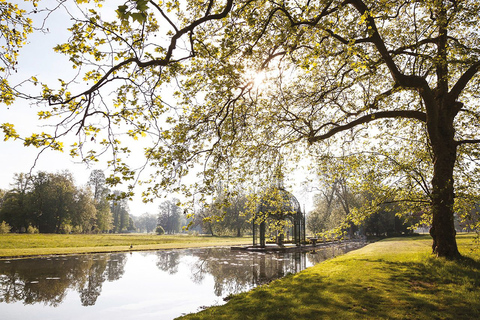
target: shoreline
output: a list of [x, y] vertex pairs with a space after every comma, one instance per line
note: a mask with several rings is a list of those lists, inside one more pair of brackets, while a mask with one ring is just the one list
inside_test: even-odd
[[23, 234], [8, 234], [6, 235], [0, 235], [0, 260], [38, 258], [48, 256], [59, 256], [66, 255], [125, 252], [166, 250], [211, 247], [242, 245], [249, 243], [250, 239], [246, 237], [223, 237], [179, 235], [164, 235], [160, 236], [141, 234], [111, 234], [89, 235], [68, 235], [46, 234], [27, 235]]

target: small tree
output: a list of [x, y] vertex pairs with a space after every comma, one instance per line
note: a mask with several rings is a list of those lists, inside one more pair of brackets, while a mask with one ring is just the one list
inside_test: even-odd
[[10, 232], [11, 228], [4, 220], [0, 225], [0, 234], [6, 234]]

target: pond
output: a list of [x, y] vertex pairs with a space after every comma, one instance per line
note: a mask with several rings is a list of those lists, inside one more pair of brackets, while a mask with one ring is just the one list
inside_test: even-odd
[[163, 251], [57, 256], [29, 259], [0, 260], [0, 312], [2, 320], [13, 319], [114, 319], [118, 320], [127, 319], [172, 319], [187, 313], [196, 312], [206, 307], [225, 303], [224, 299], [230, 295], [241, 292], [282, 277], [289, 273], [296, 273], [319, 262], [344, 253], [364, 245], [363, 243], [346, 243], [318, 249], [314, 252], [270, 253], [262, 253], [230, 250], [230, 248], [209, 248]]

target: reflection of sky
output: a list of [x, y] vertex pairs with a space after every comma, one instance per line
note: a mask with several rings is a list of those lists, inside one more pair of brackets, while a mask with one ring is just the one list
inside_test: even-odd
[[[58, 307], [52, 307], [43, 303], [24, 305], [23, 301], [8, 304], [0, 303], [0, 320], [19, 319], [62, 319], [82, 320], [107, 319], [140, 319], [144, 320], [155, 319], [172, 319], [186, 313], [199, 311], [201, 306], [210, 306], [224, 303], [223, 298], [233, 292], [244, 291], [252, 287], [252, 272], [256, 273], [257, 280], [262, 277], [267, 282], [289, 272], [294, 272], [339, 254], [340, 250], [329, 247], [314, 254], [296, 253], [297, 257], [301, 257], [302, 261], [293, 259], [295, 254], [271, 254], [249, 253], [242, 251], [232, 251], [228, 249], [197, 249], [176, 251], [176, 256], [165, 251], [157, 252], [135, 252], [130, 254], [92, 255], [93, 260], [87, 256], [73, 256], [68, 258], [75, 259], [74, 265], [83, 264], [99, 259], [126, 260], [124, 266], [119, 262], [119, 269], [115, 270], [118, 280], [97, 283], [101, 291], [94, 305], [84, 307], [81, 303], [79, 289], [70, 287], [65, 293], [65, 297]], [[159, 259], [164, 262], [170, 259], [172, 269], [163, 271], [158, 267]], [[60, 279], [50, 276], [48, 270], [40, 268], [45, 277], [51, 277], [52, 284]], [[37, 279], [37, 274], [19, 276], [18, 279]], [[216, 295], [215, 290], [219, 285], [223, 286], [220, 297]], [[194, 277], [201, 269], [201, 277]], [[178, 272], [168, 272], [175, 269]], [[100, 272], [107, 272], [100, 268]], [[23, 272], [18, 269], [18, 274]], [[82, 275], [88, 277], [88, 273]]]

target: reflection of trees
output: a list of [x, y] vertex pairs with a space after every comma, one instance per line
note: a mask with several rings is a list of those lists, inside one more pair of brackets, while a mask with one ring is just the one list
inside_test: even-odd
[[194, 254], [198, 259], [191, 267], [192, 273], [192, 279], [194, 282], [201, 283], [207, 273], [211, 274], [214, 278], [214, 291], [217, 296], [221, 296], [225, 293], [235, 293], [247, 290], [252, 287], [269, 282], [273, 280], [281, 277], [288, 273], [292, 273], [297, 272], [305, 268], [305, 253], [289, 253], [285, 254], [269, 253], [255, 253], [243, 251], [233, 251], [229, 249], [206, 249], [199, 251], [195, 251]]
[[214, 278], [214, 291], [217, 296], [232, 293], [237, 293], [282, 277], [289, 273], [296, 273], [306, 268], [307, 264], [307, 260], [312, 265], [359, 247], [361, 244], [344, 244], [340, 245], [329, 246], [318, 250], [314, 253], [306, 252], [274, 253], [259, 253], [226, 249], [212, 248], [192, 251], [194, 256], [199, 259], [191, 266], [191, 272], [192, 282], [201, 283], [207, 274], [211, 274]]
[[116, 254], [111, 254], [110, 257], [107, 262], [107, 269], [106, 271], [107, 279], [109, 282], [113, 281], [118, 280], [122, 277], [124, 273], [124, 269], [127, 259], [127, 255], [123, 253], [120, 253]]
[[163, 271], [167, 272], [172, 275], [178, 272], [178, 266], [180, 262], [180, 259], [182, 255], [181, 253], [182, 251], [177, 250], [175, 251], [159, 251], [155, 254], [157, 254], [157, 259], [156, 266]]
[[[104, 280], [119, 279], [123, 273], [126, 257], [125, 253], [116, 255], [91, 255], [71, 257], [64, 257], [37, 259], [27, 259], [7, 261], [0, 261], [0, 302], [11, 303], [22, 301], [26, 304], [42, 303], [55, 307], [62, 303], [69, 288], [75, 288], [80, 294], [81, 301], [83, 306], [94, 305], [100, 293]], [[109, 266], [115, 264], [115, 268]]]

